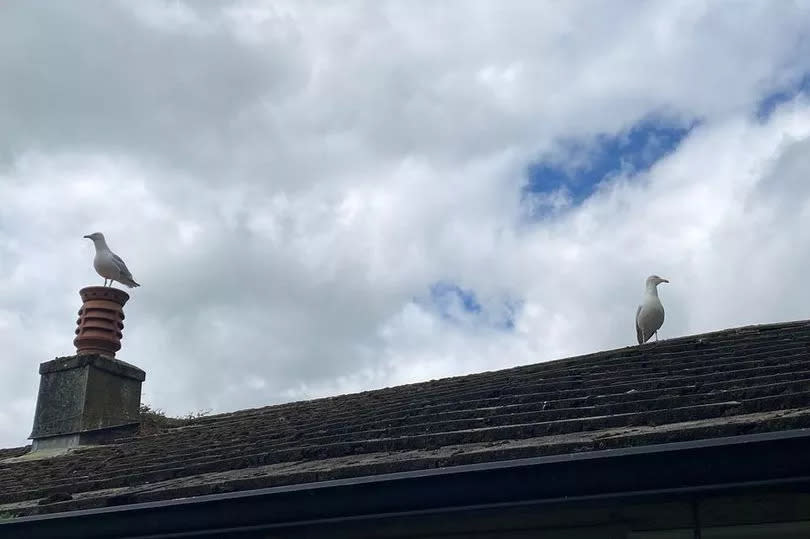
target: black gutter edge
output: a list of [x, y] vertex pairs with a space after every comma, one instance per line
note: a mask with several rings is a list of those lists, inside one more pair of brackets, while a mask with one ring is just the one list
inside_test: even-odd
[[573, 503], [625, 497], [679, 495], [727, 490], [731, 488], [810, 488], [810, 429], [791, 430], [540, 457], [351, 478], [169, 500], [17, 518], [0, 523], [0, 536], [40, 538], [157, 537], [172, 533], [191, 538], [211, 530], [268, 529], [316, 522], [331, 523], [348, 519], [390, 517], [394, 515], [459, 511], [465, 508], [504, 507], [524, 504]]

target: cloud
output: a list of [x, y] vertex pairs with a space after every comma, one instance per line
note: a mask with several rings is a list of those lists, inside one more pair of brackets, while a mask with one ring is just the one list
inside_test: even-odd
[[[802, 280], [807, 264], [807, 152], [810, 106], [801, 90], [774, 101], [768, 115], [756, 115], [763, 101], [810, 73], [807, 8], [786, 3], [743, 5], [731, 12], [704, 2], [546, 4], [474, 2], [433, 4], [427, 9], [397, 2], [309, 3], [86, 2], [55, 6], [10, 1], [0, 10], [0, 72], [9, 83], [0, 110], [0, 322], [0, 345], [8, 354], [0, 364], [0, 446], [18, 445], [30, 431], [40, 361], [70, 353], [79, 287], [101, 282], [91, 268], [92, 246], [82, 235], [101, 229], [141, 283], [127, 306], [122, 358], [146, 369], [145, 400], [174, 414], [205, 408], [223, 411], [541, 361], [634, 343], [632, 318], [646, 275], [657, 272], [672, 281], [660, 290], [668, 313], [661, 337], [806, 316]], [[599, 189], [586, 189], [573, 206], [563, 197], [548, 202], [566, 210], [527, 220], [526, 171], [540, 161], [601, 172]], [[558, 142], [599, 141], [599, 151], [573, 156]]]

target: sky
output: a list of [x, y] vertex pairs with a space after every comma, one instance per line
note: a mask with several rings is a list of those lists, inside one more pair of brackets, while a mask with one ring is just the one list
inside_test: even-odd
[[72, 354], [79, 288], [103, 283], [92, 267], [93, 245], [83, 235], [100, 230], [143, 286], [130, 291], [120, 358], [147, 371], [142, 401], [173, 416], [206, 409], [216, 413], [529, 364], [635, 344], [634, 316], [648, 274], [670, 279], [659, 288], [667, 319], [658, 335], [664, 339], [740, 326], [810, 318], [810, 25], [810, 1], [802, 1], [420, 0], [225, 2], [75, 0], [71, 2], [5, 0], [0, 9], [0, 448], [24, 445], [31, 430], [41, 362]]

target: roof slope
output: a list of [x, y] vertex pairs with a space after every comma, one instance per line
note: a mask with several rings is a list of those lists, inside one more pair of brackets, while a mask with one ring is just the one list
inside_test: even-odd
[[810, 427], [810, 320], [734, 329], [516, 368], [304, 402], [293, 403], [202, 418], [162, 432], [119, 440], [114, 444], [78, 449], [62, 456], [37, 460], [16, 457], [21, 450], [0, 451], [0, 512], [21, 515], [117, 505], [206, 494], [464, 464]]

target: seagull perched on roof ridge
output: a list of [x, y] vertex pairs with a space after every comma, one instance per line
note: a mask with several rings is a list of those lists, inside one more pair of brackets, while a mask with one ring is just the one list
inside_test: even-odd
[[98, 274], [105, 278], [104, 286], [107, 286], [107, 281], [110, 281], [109, 286], [112, 286], [112, 281], [117, 281], [131, 288], [140, 286], [133, 278], [131, 273], [122, 259], [111, 251], [107, 244], [103, 234], [98, 232], [83, 236], [92, 240], [95, 247], [95, 254], [93, 265]]
[[658, 295], [657, 286], [661, 283], [668, 283], [669, 281], [656, 275], [651, 275], [646, 280], [646, 285], [644, 298], [642, 304], [638, 306], [636, 317], [636, 328], [638, 343], [642, 344], [655, 335], [656, 343], [658, 339], [657, 332], [663, 324], [665, 315], [663, 306]]

